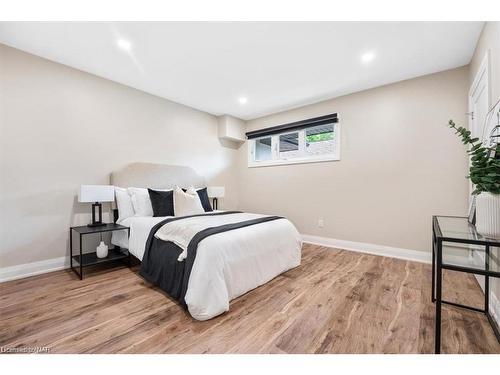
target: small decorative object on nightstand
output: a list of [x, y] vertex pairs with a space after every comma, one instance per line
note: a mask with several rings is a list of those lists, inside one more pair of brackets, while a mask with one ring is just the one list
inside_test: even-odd
[[212, 186], [214, 187], [209, 187], [207, 188], [207, 192], [209, 197], [213, 198], [213, 209], [216, 210], [218, 209], [218, 198], [223, 198], [225, 195], [225, 187], [221, 186]]
[[[111, 232], [121, 230], [126, 230], [130, 235], [130, 228], [114, 223], [97, 226], [95, 227], [87, 226], [70, 227], [70, 265], [72, 270], [83, 280], [83, 268], [89, 266], [106, 263], [108, 262], [125, 261], [129, 267], [131, 263], [130, 254], [128, 250], [117, 247], [109, 249], [107, 247], [101, 239], [101, 244], [96, 250], [96, 252], [86, 253], [82, 253], [83, 245], [83, 236], [91, 234], [101, 234], [105, 232]], [[73, 256], [73, 232], [79, 235], [79, 253]], [[100, 246], [104, 245], [105, 249]]]
[[108, 247], [104, 242], [102, 238], [102, 233], [100, 243], [97, 247], [96, 250], [96, 254], [98, 258], [103, 259], [101, 258], [106, 258], [108, 255]]
[[110, 202], [114, 201], [114, 186], [106, 185], [81, 185], [78, 196], [78, 201], [84, 203], [92, 203], [92, 223], [87, 225], [90, 227], [95, 227], [107, 225], [102, 222], [102, 207], [101, 202]]

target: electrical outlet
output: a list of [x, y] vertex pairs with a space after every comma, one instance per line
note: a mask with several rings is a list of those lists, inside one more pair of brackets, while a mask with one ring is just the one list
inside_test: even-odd
[[318, 222], [318, 226], [319, 228], [323, 228], [324, 226], [324, 221], [323, 219], [319, 219]]

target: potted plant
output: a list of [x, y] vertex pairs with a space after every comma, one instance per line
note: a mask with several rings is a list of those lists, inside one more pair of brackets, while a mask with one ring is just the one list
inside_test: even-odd
[[448, 124], [462, 140], [462, 143], [469, 148], [467, 152], [471, 158], [471, 162], [468, 176], [474, 185], [474, 190], [472, 194], [476, 195], [476, 228], [478, 232], [487, 237], [500, 237], [500, 140], [493, 139], [489, 139], [484, 143], [478, 138], [471, 138], [471, 132], [463, 127], [457, 127], [451, 119]]

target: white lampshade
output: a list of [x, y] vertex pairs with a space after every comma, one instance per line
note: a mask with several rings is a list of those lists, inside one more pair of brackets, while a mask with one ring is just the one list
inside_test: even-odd
[[110, 202], [114, 201], [114, 186], [108, 185], [81, 185], [78, 196], [78, 202]]
[[213, 186], [207, 188], [207, 193], [209, 197], [216, 198], [223, 198], [225, 195], [225, 187], [223, 186]]

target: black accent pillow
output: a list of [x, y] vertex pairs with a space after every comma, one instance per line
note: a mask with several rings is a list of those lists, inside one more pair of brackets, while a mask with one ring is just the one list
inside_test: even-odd
[[[211, 205], [210, 202], [207, 191], [207, 190], [206, 186], [205, 188], [197, 190], [197, 193], [200, 199], [200, 201], [205, 212], [212, 212], [213, 210]], [[182, 190], [185, 192], [188, 190], [184, 188]]]
[[198, 195], [200, 199], [202, 205], [205, 211], [205, 212], [209, 212], [213, 211], [212, 207], [211, 206], [207, 191], [207, 190], [206, 186], [205, 188], [197, 190]]
[[151, 202], [153, 211], [153, 217], [175, 216], [174, 214], [173, 191], [159, 191], [153, 190], [148, 188], [148, 192], [150, 197]]

